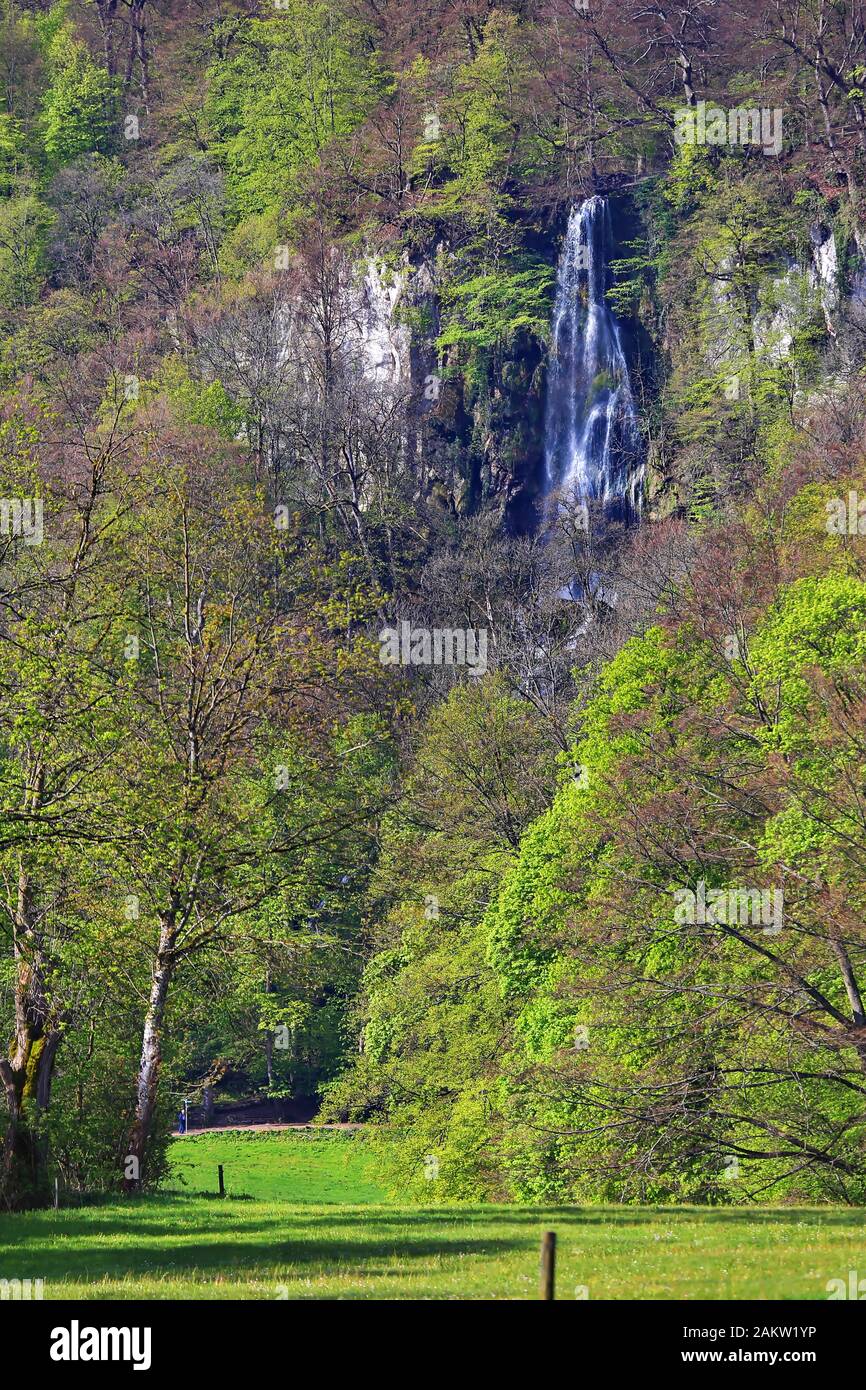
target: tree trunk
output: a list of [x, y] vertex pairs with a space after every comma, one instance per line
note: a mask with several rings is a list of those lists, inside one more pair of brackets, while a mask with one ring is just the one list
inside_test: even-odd
[[[175, 964], [176, 924], [174, 912], [160, 917], [159, 938], [147, 1013], [145, 1018], [136, 1096], [136, 1109], [127, 1147], [125, 1189], [135, 1192], [146, 1175], [146, 1158], [156, 1107], [162, 1055], [161, 1044], [168, 991]], [[134, 1174], [130, 1174], [129, 1159], [135, 1159]]]
[[145, 111], [150, 112], [149, 65], [149, 55], [147, 47], [147, 24], [145, 10], [147, 0], [127, 0], [130, 12], [130, 36], [124, 80], [124, 85], [127, 89], [131, 86], [136, 60], [139, 66], [139, 83]]
[[97, 0], [97, 6], [102, 34], [106, 69], [109, 76], [114, 77], [116, 73], [116, 59], [114, 35], [118, 0]]
[[[274, 1084], [273, 1059], [274, 1035], [269, 1028], [264, 1035], [264, 1048], [266, 1065], [268, 1088], [272, 1091]], [[271, 994], [271, 988], [270, 971], [266, 972], [264, 990], [266, 994]]]
[[34, 907], [35, 894], [32, 882], [22, 863], [20, 869], [13, 929], [13, 946], [16, 965], [15, 992], [15, 1034], [6, 1058], [0, 1057], [0, 1075], [8, 1112], [8, 1123], [0, 1158], [0, 1203], [11, 1209], [37, 1205], [49, 1196], [46, 1143], [40, 1131], [42, 1114], [48, 1109], [55, 1059], [63, 1032], [50, 1003], [46, 983], [47, 965]]
[[49, 1198], [46, 1145], [40, 1130], [40, 1120], [48, 1106], [55, 1059], [61, 1036], [60, 1031], [53, 1029], [46, 1033], [33, 1028], [22, 1041], [20, 1031], [9, 1060], [0, 1059], [0, 1072], [8, 1113], [8, 1121], [0, 1162], [0, 1204], [12, 1210], [39, 1205]]

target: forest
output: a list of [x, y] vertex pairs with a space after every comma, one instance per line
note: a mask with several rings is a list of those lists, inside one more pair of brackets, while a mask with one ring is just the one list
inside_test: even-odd
[[276, 1115], [362, 1126], [388, 1189], [418, 1203], [862, 1204], [866, 1197], [866, 12], [861, 0], [146, 0], [0, 0], [0, 1162], [0, 1209], [14, 1212], [105, 1193], [140, 1199], [163, 1183], [179, 1110], [255, 1102]]

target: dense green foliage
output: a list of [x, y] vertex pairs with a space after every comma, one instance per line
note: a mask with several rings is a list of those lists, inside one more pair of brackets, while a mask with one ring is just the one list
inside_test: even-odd
[[[82, 0], [0, 0], [0, 1020], [3, 1025], [0, 1202], [21, 1207], [63, 1192], [138, 1191], [165, 1178], [169, 1128], [182, 1099], [318, 1104], [328, 1118], [365, 1122], [390, 1184], [414, 1200], [641, 1203], [862, 1202], [864, 1194], [866, 657], [864, 255], [862, 89], [866, 26], [860, 5], [643, 6], [460, 0], [418, 14], [399, 0], [230, 0], [177, 7]], [[568, 209], [592, 192], [609, 196], [614, 245], [607, 295], [621, 322], [647, 463], [641, 526], [624, 527], [610, 509], [556, 507], [545, 494], [544, 419], [557, 260]], [[483, 663], [392, 667], [380, 661], [380, 632], [401, 623], [486, 637]], [[702, 102], [783, 113], [778, 142], [680, 143], [677, 118]]]

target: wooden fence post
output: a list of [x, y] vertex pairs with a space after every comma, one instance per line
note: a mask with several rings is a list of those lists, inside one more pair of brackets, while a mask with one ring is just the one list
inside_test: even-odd
[[219, 1195], [224, 1198], [225, 1195], [224, 1172], [222, 1163], [218, 1167]]
[[546, 1301], [555, 1299], [555, 1270], [556, 1236], [555, 1232], [545, 1232], [542, 1237], [541, 1248], [540, 1273], [540, 1285], [539, 1298]]

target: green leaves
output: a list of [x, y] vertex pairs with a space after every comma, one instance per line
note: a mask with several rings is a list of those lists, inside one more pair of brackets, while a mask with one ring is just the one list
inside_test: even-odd
[[225, 168], [236, 221], [276, 208], [295, 210], [301, 195], [301, 176], [316, 165], [327, 144], [350, 134], [385, 94], [388, 80], [366, 40], [364, 27], [329, 4], [289, 0], [277, 19], [249, 21], [243, 28], [229, 58], [210, 66], [205, 111], [211, 130], [210, 148]]
[[55, 217], [34, 191], [23, 185], [18, 194], [0, 203], [0, 306], [7, 309], [25, 309], [33, 304], [43, 283], [47, 270], [46, 242]]
[[46, 157], [52, 171], [70, 162], [82, 152], [107, 152], [117, 138], [117, 124], [119, 120], [119, 85], [91, 57], [85, 45], [75, 38], [70, 30], [64, 26], [51, 42], [49, 53], [50, 82], [43, 98], [43, 140]]
[[443, 295], [446, 324], [438, 340], [440, 350], [454, 345], [472, 348], [494, 349], [506, 347], [522, 332], [545, 342], [548, 337], [555, 275], [553, 268], [543, 260], [521, 257], [497, 270], [483, 273], [465, 281], [453, 281], [445, 287]]

